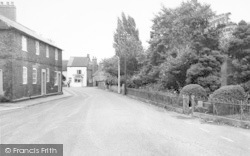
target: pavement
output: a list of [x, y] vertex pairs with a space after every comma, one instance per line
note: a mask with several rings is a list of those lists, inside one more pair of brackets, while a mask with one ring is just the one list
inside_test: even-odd
[[59, 95], [47, 96], [33, 99], [17, 102], [13, 103], [9, 102], [0, 103], [0, 113], [17, 109], [19, 109], [32, 106], [45, 103], [52, 101], [61, 99], [66, 98], [72, 96], [72, 94], [70, 94], [67, 88], [65, 89], [64, 90], [63, 94]]
[[71, 97], [52, 101], [38, 105], [15, 110], [4, 114], [0, 114], [0, 143], [5, 144], [63, 144], [64, 150], [64, 155], [69, 156], [116, 156], [120, 155], [125, 156], [149, 156], [153, 155], [160, 156], [198, 156], [202, 155], [209, 156], [248, 156], [250, 152], [250, 132], [249, 130], [223, 125], [217, 125], [204, 123], [196, 118], [173, 112], [129, 98], [125, 96], [102, 90], [95, 88], [66, 88]]

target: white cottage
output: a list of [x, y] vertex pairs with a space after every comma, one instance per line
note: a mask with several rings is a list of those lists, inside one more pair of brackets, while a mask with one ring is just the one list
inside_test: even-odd
[[71, 80], [70, 86], [73, 87], [84, 87], [88, 85], [88, 71], [90, 59], [89, 57], [71, 57], [69, 61], [68, 60], [67, 69], [67, 81]]

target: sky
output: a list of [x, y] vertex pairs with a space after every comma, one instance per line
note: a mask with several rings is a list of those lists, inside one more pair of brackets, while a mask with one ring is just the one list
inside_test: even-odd
[[[84, 57], [89, 53], [91, 58], [93, 57], [97, 57], [99, 63], [102, 59], [111, 57], [115, 55], [115, 51], [113, 47], [113, 35], [117, 26], [117, 18], [120, 17], [122, 12], [134, 18], [138, 29], [141, 40], [145, 49], [149, 46], [147, 42], [149, 40], [152, 23], [152, 19], [161, 11], [162, 6], [173, 8], [181, 4], [182, 0], [9, 0], [15, 3], [17, 10], [17, 22], [35, 31], [39, 34], [54, 41], [57, 45], [63, 49], [63, 59], [67, 60], [72, 56], [77, 56]], [[250, 2], [249, 0], [197, 0], [200, 2], [210, 4], [213, 11], [216, 11], [217, 14], [232, 12], [230, 17], [232, 22], [238, 22], [243, 19], [248, 22], [250, 22], [249, 10]], [[1, 0], [5, 2], [7, 0]]]

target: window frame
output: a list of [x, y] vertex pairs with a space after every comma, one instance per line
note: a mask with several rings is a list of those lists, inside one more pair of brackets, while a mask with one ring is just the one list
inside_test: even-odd
[[46, 57], [49, 58], [49, 47], [50, 46], [46, 45]]
[[55, 60], [58, 61], [58, 50], [59, 49], [55, 48]]
[[22, 39], [21, 43], [22, 41], [21, 47], [22, 45], [22, 51], [28, 52], [27, 48], [28, 44], [27, 41], [28, 43], [27, 38], [27, 37], [23, 35], [22, 34], [22, 38], [21, 41]]
[[39, 41], [35, 41], [36, 51], [36, 55], [40, 55], [40, 45]]
[[27, 67], [23, 66], [23, 72], [22, 76], [23, 80], [23, 84], [28, 84], [28, 71]]
[[[82, 70], [77, 70], [77, 74], [80, 74], [78, 75], [82, 74]], [[79, 71], [80, 71], [80, 72], [79, 73]]]
[[[35, 68], [33, 68], [32, 73], [32, 82], [33, 84], [37, 84], [37, 69]], [[34, 72], [35, 70], [35, 74]], [[34, 82], [34, 80], [35, 80], [35, 81]]]

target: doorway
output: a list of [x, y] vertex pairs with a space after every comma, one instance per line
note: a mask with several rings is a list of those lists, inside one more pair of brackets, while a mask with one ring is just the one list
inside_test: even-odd
[[45, 95], [46, 93], [46, 70], [44, 69], [42, 69], [41, 76], [41, 95]]
[[61, 89], [62, 82], [61, 81], [61, 72], [56, 73], [58, 74], [57, 79], [58, 77], [58, 92], [59, 92], [63, 91]]
[[3, 72], [1, 68], [0, 71], [0, 95], [3, 95]]

